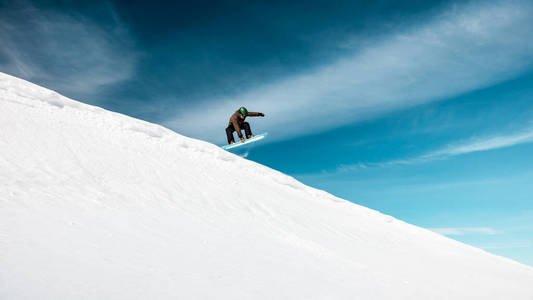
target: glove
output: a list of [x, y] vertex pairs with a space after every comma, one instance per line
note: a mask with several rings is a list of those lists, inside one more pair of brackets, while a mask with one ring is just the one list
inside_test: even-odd
[[265, 116], [264, 113], [259, 113], [259, 116], [264, 117]]
[[245, 141], [244, 137], [240, 137], [240, 141], [244, 143]]

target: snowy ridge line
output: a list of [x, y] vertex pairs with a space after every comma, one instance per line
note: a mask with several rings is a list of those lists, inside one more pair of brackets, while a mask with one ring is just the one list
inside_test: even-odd
[[183, 136], [160, 126], [75, 101], [22, 80], [0, 73], [0, 299], [13, 299], [325, 299], [531, 299], [533, 295], [533, 268], [497, 256], [336, 197], [326, 192], [306, 186], [290, 176], [227, 152], [212, 144]]
[[[168, 134], [174, 132], [162, 126], [131, 117], [123, 114], [106, 110], [99, 107], [70, 99], [56, 92], [37, 85], [19, 78], [0, 72], [0, 95], [3, 100], [17, 103], [31, 107], [42, 108], [46, 107], [47, 105], [58, 108], [69, 108], [85, 112], [91, 112], [101, 114], [111, 114], [111, 118], [122, 118], [139, 126], [139, 125], [155, 129], [160, 134], [154, 134], [149, 131], [144, 132], [151, 135], [160, 136], [161, 133]], [[144, 128], [140, 127], [135, 127], [131, 128], [142, 133]]]
[[[216, 146], [206, 142], [186, 137], [160, 125], [131, 117], [120, 113], [109, 111], [93, 105], [87, 104], [70, 99], [56, 92], [37, 85], [22, 79], [0, 72], [0, 99], [12, 102], [34, 108], [40, 109], [44, 108], [53, 109], [73, 109], [72, 113], [76, 113], [80, 117], [89, 117], [88, 122], [92, 122], [92, 125], [124, 131], [129, 131], [143, 134], [152, 138], [158, 138], [179, 139], [178, 146], [183, 149], [193, 149], [197, 151], [213, 154], [223, 160], [233, 162], [241, 157], [222, 151]], [[248, 160], [242, 160], [241, 163], [250, 164], [262, 167], [254, 172], [254, 175], [271, 176], [272, 180], [282, 185], [298, 189], [309, 188], [292, 177], [267, 167]], [[315, 191], [334, 201], [347, 201], [320, 190]], [[94, 118], [86, 112], [98, 114]], [[117, 127], [116, 120], [118, 117], [121, 121]], [[197, 147], [192, 146], [199, 143], [201, 146]], [[105, 122], [111, 118], [111, 123]], [[206, 146], [210, 148], [208, 152], [205, 148]]]

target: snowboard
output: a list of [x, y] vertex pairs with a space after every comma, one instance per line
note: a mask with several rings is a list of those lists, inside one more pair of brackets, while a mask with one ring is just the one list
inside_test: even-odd
[[267, 136], [268, 133], [266, 132], [261, 134], [260, 134], [253, 137], [249, 139], [246, 139], [245, 142], [241, 142], [239, 141], [235, 143], [230, 145], [226, 145], [222, 146], [223, 149], [228, 150], [236, 148], [252, 143], [256, 142], [263, 139]]

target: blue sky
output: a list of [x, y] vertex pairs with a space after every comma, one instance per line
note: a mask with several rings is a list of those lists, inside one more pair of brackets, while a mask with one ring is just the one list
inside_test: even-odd
[[70, 1], [0, 1], [0, 71], [32, 81], [75, 99], [166, 126], [182, 134], [220, 144], [225, 142], [224, 128], [230, 114], [242, 105], [253, 111], [263, 111], [267, 117], [250, 120], [254, 132], [269, 131], [269, 139], [238, 154], [291, 175], [307, 184], [450, 237], [533, 266], [533, 38], [533, 2], [522, 1], [307, 1], [305, 5], [280, 1], [214, 1], [133, 3], [129, 1], [74, 3]]

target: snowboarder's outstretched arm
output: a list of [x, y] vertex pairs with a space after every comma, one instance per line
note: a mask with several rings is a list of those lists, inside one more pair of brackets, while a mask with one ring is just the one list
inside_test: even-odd
[[248, 112], [248, 115], [246, 116], [254, 117], [259, 116], [264, 117], [264, 113], [260, 112]]

